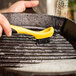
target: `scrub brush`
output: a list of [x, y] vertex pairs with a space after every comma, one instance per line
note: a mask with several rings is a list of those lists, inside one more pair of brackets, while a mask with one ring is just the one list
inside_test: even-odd
[[37, 43], [40, 44], [42, 44], [50, 42], [49, 38], [52, 36], [53, 36], [54, 32], [54, 28], [52, 27], [50, 27], [44, 30], [40, 31], [34, 31], [21, 27], [13, 25], [11, 25], [12, 31], [12, 33], [22, 34], [26, 34], [34, 36], [34, 38], [35, 38]]

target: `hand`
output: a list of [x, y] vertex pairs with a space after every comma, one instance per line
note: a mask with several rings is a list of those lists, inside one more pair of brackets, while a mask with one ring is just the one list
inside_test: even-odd
[[[7, 9], [5, 10], [0, 11], [1, 13], [4, 12], [22, 12], [26, 10], [26, 8], [31, 7], [33, 7], [39, 4], [39, 1], [19, 1], [17, 2]], [[10, 24], [6, 18], [1, 14], [0, 15], [0, 37], [2, 34], [3, 29], [5, 33], [8, 37], [12, 35], [11, 30]]]
[[5, 33], [8, 37], [11, 36], [11, 29], [10, 24], [6, 18], [1, 14], [0, 15], [0, 38], [2, 34], [3, 29]]
[[6, 10], [9, 12], [22, 12], [26, 10], [26, 8], [37, 6], [39, 3], [39, 1], [37, 0], [35, 1], [19, 1], [15, 3], [10, 7]]

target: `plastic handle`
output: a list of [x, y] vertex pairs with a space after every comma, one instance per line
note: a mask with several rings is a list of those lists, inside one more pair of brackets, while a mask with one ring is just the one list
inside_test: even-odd
[[36, 39], [40, 39], [47, 38], [53, 36], [54, 32], [54, 28], [52, 27], [50, 27], [44, 30], [40, 31], [34, 31], [21, 27], [13, 25], [11, 25], [11, 28], [15, 30], [18, 34], [26, 34], [34, 36]]

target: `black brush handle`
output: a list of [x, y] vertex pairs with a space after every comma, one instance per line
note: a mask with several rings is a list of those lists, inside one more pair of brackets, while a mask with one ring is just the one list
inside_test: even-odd
[[30, 7], [25, 9], [27, 10], [25, 11], [23, 12], [25, 13], [37, 13], [33, 10], [34, 9]]

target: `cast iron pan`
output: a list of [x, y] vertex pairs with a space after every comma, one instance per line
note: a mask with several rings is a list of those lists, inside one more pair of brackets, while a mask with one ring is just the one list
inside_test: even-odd
[[53, 26], [57, 31], [54, 36], [50, 38], [50, 43], [46, 44], [40, 44], [36, 45], [35, 39], [31, 36], [27, 35], [20, 35], [14, 34], [12, 37], [8, 38], [5, 35], [0, 38], [0, 66], [5, 68], [5, 67], [10, 69], [14, 71], [23, 71], [39, 73], [50, 73], [55, 74], [60, 73], [58, 74], [69, 73], [75, 73], [76, 71], [76, 39], [76, 24], [72, 21], [68, 19], [60, 17], [53, 16], [47, 15], [35, 14], [19, 13], [5, 13], [7, 14], [3, 14], [8, 20], [11, 23], [9, 24], [25, 27], [23, 28], [31, 29], [36, 31], [42, 30], [48, 27]]

